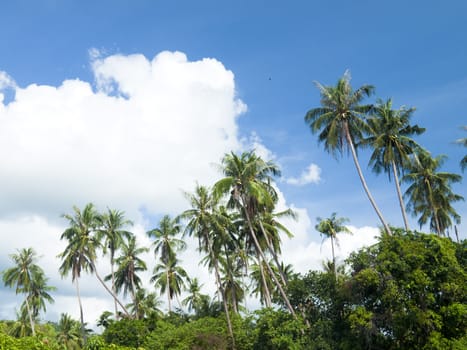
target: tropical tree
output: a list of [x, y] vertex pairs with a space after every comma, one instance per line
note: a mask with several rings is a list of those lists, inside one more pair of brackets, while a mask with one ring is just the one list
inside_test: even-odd
[[[80, 322], [75, 320], [69, 315], [65, 313], [62, 313], [59, 320], [57, 327], [57, 340], [60, 345], [61, 343], [64, 349], [75, 350], [81, 349], [82, 341], [80, 337], [80, 326]], [[85, 333], [89, 333], [89, 330], [85, 329]]]
[[82, 211], [77, 207], [73, 207], [74, 214], [64, 214], [63, 217], [68, 220], [69, 226], [62, 234], [60, 239], [65, 239], [68, 243], [65, 249], [59, 256], [63, 261], [59, 268], [62, 277], [66, 277], [71, 271], [72, 279], [76, 286], [79, 306], [80, 310], [80, 316], [83, 339], [86, 337], [85, 331], [82, 305], [80, 296], [79, 281], [82, 271], [89, 272], [94, 272], [98, 280], [119, 304], [128, 316], [128, 313], [126, 309], [113, 292], [109, 289], [95, 269], [96, 251], [100, 245], [98, 238], [95, 234], [96, 229], [99, 222], [99, 215], [92, 203], [88, 203]]
[[391, 230], [378, 207], [368, 187], [360, 166], [355, 148], [355, 144], [359, 142], [368, 131], [368, 127], [365, 121], [365, 117], [371, 111], [372, 105], [361, 105], [362, 100], [373, 93], [374, 87], [370, 85], [364, 85], [355, 90], [353, 90], [350, 84], [350, 74], [347, 70], [343, 77], [338, 80], [336, 86], [323, 86], [319, 82], [315, 82], [321, 94], [321, 106], [308, 111], [305, 117], [305, 121], [310, 126], [312, 133], [319, 133], [318, 140], [324, 143], [325, 150], [336, 157], [343, 154], [345, 150], [350, 150], [355, 165], [362, 185], [378, 217], [388, 234], [391, 234]]
[[417, 125], [410, 125], [410, 120], [416, 108], [401, 107], [398, 111], [392, 108], [392, 99], [386, 101], [378, 100], [377, 104], [373, 109], [368, 122], [370, 136], [359, 143], [359, 145], [372, 147], [373, 151], [369, 163], [378, 175], [382, 171], [388, 174], [389, 180], [391, 180], [391, 172], [394, 179], [397, 194], [406, 231], [409, 230], [408, 220], [402, 196], [399, 177], [404, 170], [403, 165], [409, 160], [409, 156], [421, 148], [411, 137], [422, 134], [425, 130]]
[[197, 185], [194, 194], [186, 194], [186, 197], [190, 204], [191, 208], [183, 212], [180, 216], [180, 218], [188, 221], [184, 231], [184, 235], [193, 236], [198, 239], [198, 251], [207, 253], [207, 261], [210, 268], [214, 268], [216, 284], [217, 288], [222, 300], [227, 322], [228, 329], [230, 338], [235, 349], [235, 343], [230, 315], [224, 288], [223, 287], [220, 273], [219, 260], [219, 244], [214, 245], [215, 238], [224, 235], [216, 235], [222, 233], [227, 224], [226, 221], [226, 216], [221, 213], [218, 209], [219, 201], [207, 187]]
[[188, 311], [194, 311], [196, 315], [200, 309], [201, 309], [205, 295], [201, 293], [201, 289], [202, 285], [200, 285], [198, 278], [187, 278], [188, 285], [187, 289], [188, 295], [185, 299], [182, 300], [182, 305], [188, 308]]
[[408, 172], [401, 180], [410, 184], [404, 195], [408, 202], [408, 209], [415, 215], [420, 215], [418, 221], [420, 228], [429, 221], [430, 229], [440, 235], [445, 233], [448, 228], [452, 226], [452, 219], [456, 223], [460, 223], [461, 217], [452, 206], [452, 203], [465, 199], [452, 191], [451, 185], [460, 182], [462, 178], [460, 175], [452, 173], [439, 171], [447, 156], [441, 155], [433, 158], [428, 151], [423, 151], [414, 156], [411, 162], [407, 164]]
[[177, 252], [186, 249], [186, 243], [182, 240], [175, 237], [181, 233], [181, 227], [178, 218], [172, 219], [169, 215], [165, 215], [159, 222], [159, 226], [147, 232], [147, 235], [154, 240], [153, 244], [154, 246], [154, 253], [157, 257], [158, 253], [160, 255], [160, 259], [163, 263], [167, 263], [170, 260], [175, 257]]
[[138, 288], [136, 292], [134, 301], [128, 305], [129, 309], [135, 317], [137, 319], [151, 318], [162, 315], [162, 311], [160, 309], [161, 302], [157, 295], [153, 292], [149, 293], [146, 289], [142, 288]]
[[263, 249], [259, 241], [254, 228], [254, 220], [259, 218], [259, 213], [269, 210], [271, 211], [276, 202], [277, 194], [272, 184], [272, 177], [280, 174], [278, 167], [272, 162], [267, 162], [257, 156], [253, 151], [245, 152], [239, 156], [233, 153], [226, 154], [222, 160], [222, 166], [225, 177], [217, 182], [214, 186], [214, 191], [217, 197], [229, 194], [229, 206], [239, 209], [247, 224], [247, 231], [253, 242], [256, 251], [261, 261], [265, 261], [269, 273], [272, 277], [289, 311], [296, 317], [295, 313], [281, 284], [268, 263]]
[[[111, 274], [111, 289], [115, 295], [117, 291], [115, 283], [115, 275], [114, 271], [116, 251], [123, 245], [125, 238], [130, 240], [132, 233], [124, 229], [124, 228], [133, 224], [130, 220], [125, 219], [123, 212], [116, 210], [108, 209], [106, 213], [98, 217], [101, 228], [98, 230], [99, 240], [104, 239], [104, 251], [108, 249], [110, 258]], [[118, 315], [117, 302], [115, 298], [114, 301], [115, 315]]]
[[[462, 159], [460, 163], [462, 170], [464, 171], [467, 166], [467, 155], [465, 155]], [[458, 140], [455, 142], [465, 147], [467, 147], [467, 138], [462, 138]], [[467, 125], [462, 127], [466, 132], [467, 130]]]
[[[135, 302], [137, 290], [141, 288], [141, 279], [138, 275], [138, 272], [146, 271], [147, 267], [145, 261], [138, 256], [150, 250], [146, 247], [138, 247], [136, 241], [136, 237], [132, 235], [128, 237], [128, 242], [123, 241], [120, 247], [121, 251], [121, 254], [115, 261], [118, 267], [114, 277], [115, 288], [117, 292], [123, 291], [124, 297], [130, 292], [134, 305], [138, 304]], [[134, 315], [139, 315], [138, 311], [136, 308]], [[112, 277], [111, 275], [106, 277], [107, 280]]]
[[178, 297], [182, 291], [185, 287], [185, 280], [187, 277], [187, 273], [182, 267], [178, 265], [179, 261], [176, 257], [176, 255], [169, 255], [169, 259], [165, 261], [161, 259], [161, 263], [157, 265], [154, 269], [154, 273], [150, 280], [155, 286], [159, 288], [161, 294], [167, 293], [168, 308], [169, 314], [172, 310], [171, 302], [175, 296], [178, 301]]
[[26, 295], [25, 300], [26, 308], [33, 336], [35, 336], [35, 332], [33, 312], [30, 303], [30, 296], [34, 283], [33, 281], [37, 282], [43, 273], [42, 269], [36, 264], [37, 257], [35, 251], [31, 248], [24, 248], [20, 250], [19, 249], [17, 254], [10, 255], [10, 258], [14, 261], [14, 266], [3, 271], [2, 276], [5, 286], [14, 287], [16, 294], [23, 293]]
[[40, 310], [46, 311], [46, 302], [51, 304], [55, 302], [49, 292], [55, 291], [57, 288], [47, 285], [48, 279], [40, 268], [35, 275], [34, 273], [33, 279], [31, 282], [29, 294], [27, 298], [29, 299], [32, 311], [33, 318], [38, 318]]
[[330, 218], [323, 219], [319, 217], [317, 218], [317, 222], [315, 229], [325, 238], [330, 238], [331, 242], [332, 255], [332, 259], [333, 273], [337, 281], [337, 271], [335, 253], [335, 245], [338, 245], [337, 233], [347, 233], [351, 234], [351, 232], [344, 224], [349, 220], [346, 218], [337, 218], [337, 213], [332, 213]]

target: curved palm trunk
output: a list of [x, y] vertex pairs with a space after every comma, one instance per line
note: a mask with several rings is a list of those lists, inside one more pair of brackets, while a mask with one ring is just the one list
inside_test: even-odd
[[81, 331], [83, 342], [85, 345], [87, 340], [86, 333], [84, 324], [83, 309], [80, 294], [79, 284], [78, 279], [75, 279], [76, 288], [80, 312]]
[[35, 332], [35, 326], [32, 315], [28, 299], [28, 297], [27, 295], [25, 299], [28, 315], [29, 318], [32, 334], [35, 338], [36, 333]]
[[295, 319], [297, 319], [297, 317], [284, 290], [281, 285], [276, 276], [267, 262], [265, 255], [261, 248], [253, 228], [252, 223], [247, 210], [246, 201], [242, 194], [242, 203], [251, 235], [255, 244], [257, 250], [260, 255], [262, 260], [265, 262], [269, 272], [279, 290], [282, 297], [287, 307]]
[[125, 307], [116, 296], [111, 289], [109, 289], [97, 271], [96, 267], [94, 263], [95, 262], [91, 262], [91, 265], [96, 277], [103, 286], [107, 291], [107, 292], [111, 294], [114, 299], [122, 309], [129, 318], [131, 316]]
[[395, 163], [393, 159], [392, 163], [392, 167], [394, 178], [395, 183], [400, 206], [404, 222], [405, 228], [407, 232], [409, 231], [409, 227], [407, 215], [401, 192], [399, 179], [398, 177], [397, 168]]
[[261, 260], [258, 255], [258, 264], [260, 269], [261, 281], [263, 285], [264, 295], [263, 297], [266, 305], [268, 308], [272, 306], [271, 294], [268, 286], [264, 270], [264, 268], [263, 264]]
[[211, 241], [208, 235], [206, 235], [208, 246], [209, 256], [213, 259], [216, 278], [217, 286], [221, 296], [225, 312], [229, 334], [232, 342], [232, 349], [236, 350], [235, 349], [235, 340], [231, 321], [224, 288], [223, 289], [217, 260], [212, 249]]
[[133, 302], [133, 303], [135, 306], [135, 318], [137, 319], [141, 318], [139, 316], [139, 302], [138, 304], [136, 298], [136, 294], [135, 290], [136, 290], [134, 282], [134, 278], [132, 276], [131, 281], [131, 291]]
[[[233, 281], [234, 277], [232, 273], [232, 266], [230, 258], [226, 245], [224, 243], [224, 247], [225, 253], [228, 269], [228, 274], [229, 280], [231, 280], [233, 284]], [[236, 296], [235, 290], [233, 287], [231, 290], [232, 304], [233, 310], [235, 314], [238, 314], [238, 304]]]
[[358, 160], [353, 142], [350, 136], [347, 123], [345, 123], [345, 135], [351, 151], [353, 159], [355, 165], [360, 179], [366, 193], [377, 215], [386, 231], [390, 235], [392, 235], [392, 231], [384, 219], [368, 187], [360, 166]]

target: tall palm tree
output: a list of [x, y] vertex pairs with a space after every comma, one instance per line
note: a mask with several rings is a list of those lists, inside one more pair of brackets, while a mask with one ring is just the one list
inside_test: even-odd
[[409, 156], [421, 148], [411, 137], [422, 134], [425, 130], [417, 125], [410, 125], [410, 120], [416, 108], [405, 108], [404, 106], [397, 110], [392, 108], [392, 99], [386, 101], [378, 100], [377, 104], [373, 109], [371, 115], [368, 121], [370, 136], [360, 142], [359, 145], [372, 147], [373, 151], [369, 163], [377, 174], [383, 171], [388, 174], [390, 181], [392, 172], [395, 184], [405, 228], [408, 232], [409, 228], [408, 220], [401, 192], [399, 176], [404, 170], [403, 165], [409, 160]]
[[315, 83], [320, 91], [321, 97], [321, 107], [315, 108], [308, 111], [305, 117], [305, 121], [310, 126], [312, 133], [319, 133], [318, 138], [319, 142], [324, 142], [324, 149], [334, 156], [342, 155], [345, 150], [350, 150], [355, 165], [362, 185], [378, 217], [388, 234], [392, 233], [376, 203], [368, 187], [360, 166], [355, 148], [355, 144], [362, 139], [364, 134], [368, 131], [368, 127], [365, 121], [365, 117], [371, 109], [372, 105], [361, 105], [362, 100], [373, 93], [374, 87], [370, 85], [364, 85], [355, 90], [353, 90], [350, 84], [350, 74], [347, 70], [343, 77], [338, 80], [336, 86], [324, 86], [317, 82]]
[[333, 273], [337, 281], [337, 273], [335, 253], [335, 244], [338, 245], [337, 233], [347, 233], [351, 234], [351, 232], [344, 224], [349, 220], [346, 218], [337, 218], [336, 212], [332, 213], [330, 218], [323, 219], [318, 217], [317, 220], [318, 223], [315, 227], [320, 234], [326, 238], [330, 238], [331, 242], [332, 253], [332, 257]]
[[179, 222], [178, 218], [172, 219], [169, 215], [165, 215], [159, 222], [159, 226], [147, 232], [147, 234], [149, 237], [154, 239], [153, 246], [154, 244], [154, 252], [157, 257], [158, 253], [160, 256], [160, 260], [164, 263], [166, 263], [174, 257], [178, 251], [183, 251], [186, 247], [186, 243], [182, 240], [176, 237], [181, 233], [181, 226]]
[[[69, 315], [65, 313], [62, 313], [59, 320], [57, 327], [57, 340], [59, 344], [63, 344], [65, 349], [74, 350], [82, 349], [81, 348], [83, 342], [80, 338], [80, 322], [75, 320]], [[88, 330], [85, 330], [87, 334]]]
[[272, 185], [272, 176], [279, 175], [280, 172], [277, 166], [272, 162], [267, 162], [257, 156], [253, 151], [245, 152], [239, 156], [233, 153], [225, 155], [222, 160], [223, 170], [225, 177], [217, 182], [214, 186], [214, 191], [218, 197], [223, 195], [230, 194], [229, 201], [231, 206], [237, 208], [245, 219], [248, 229], [249, 236], [253, 241], [255, 249], [261, 260], [265, 262], [269, 273], [272, 277], [289, 311], [296, 318], [294, 310], [285, 292], [283, 287], [267, 262], [267, 259], [258, 238], [254, 228], [254, 222], [258, 217], [260, 213], [273, 208], [277, 198], [277, 194]]
[[168, 307], [169, 314], [172, 310], [171, 303], [174, 297], [178, 299], [178, 297], [182, 291], [185, 287], [185, 281], [187, 277], [186, 271], [179, 265], [178, 266], [179, 261], [176, 257], [176, 255], [169, 255], [169, 259], [165, 261], [161, 259], [161, 263], [157, 265], [154, 269], [154, 274], [149, 281], [154, 282], [156, 287], [159, 287], [161, 294], [167, 293]]
[[[108, 209], [107, 212], [99, 217], [100, 224], [101, 228], [97, 231], [99, 235], [99, 240], [103, 238], [104, 240], [104, 251], [108, 248], [110, 257], [111, 275], [111, 288], [114, 294], [116, 294], [115, 277], [114, 269], [115, 261], [115, 252], [121, 247], [124, 242], [124, 238], [128, 239], [131, 237], [132, 233], [124, 229], [126, 227], [134, 224], [129, 220], [125, 219], [124, 212], [118, 211], [119, 210]], [[117, 302], [114, 298], [115, 315], [118, 315]]]
[[69, 226], [62, 234], [60, 239], [66, 239], [68, 243], [64, 251], [58, 256], [62, 259], [62, 263], [59, 268], [62, 277], [66, 277], [71, 271], [72, 279], [76, 286], [78, 299], [80, 310], [80, 317], [82, 329], [83, 339], [86, 339], [82, 306], [79, 287], [79, 280], [82, 271], [94, 273], [99, 281], [119, 304], [128, 316], [128, 313], [126, 309], [116, 296], [107, 286], [97, 272], [95, 267], [96, 251], [101, 244], [95, 234], [96, 229], [99, 222], [99, 215], [92, 203], [88, 203], [82, 211], [78, 207], [73, 207], [74, 214], [64, 214], [63, 217], [68, 220]]
[[[137, 273], [143, 271], [147, 270], [146, 262], [139, 257], [142, 253], [148, 252], [150, 248], [144, 247], [138, 247], [136, 241], [136, 237], [132, 235], [128, 238], [128, 242], [123, 241], [120, 247], [121, 251], [121, 255], [115, 260], [118, 268], [115, 274], [114, 282], [116, 291], [119, 292], [123, 289], [124, 297], [129, 293], [131, 294], [134, 305], [137, 305], [136, 301], [136, 293], [141, 285], [141, 280]], [[137, 317], [139, 313], [136, 307], [135, 314]], [[106, 279], [107, 279], [113, 276], [107, 276]]]
[[423, 151], [413, 157], [412, 161], [407, 164], [408, 172], [401, 180], [409, 184], [404, 196], [408, 201], [408, 209], [415, 215], [420, 215], [418, 221], [420, 228], [429, 221], [431, 230], [435, 231], [439, 235], [444, 234], [448, 228], [452, 226], [452, 218], [455, 223], [460, 223], [460, 217], [451, 204], [465, 199], [452, 191], [451, 185], [460, 182], [462, 178], [459, 174], [438, 171], [445, 161], [446, 156], [442, 155], [432, 158], [429, 152]]
[[56, 288], [47, 284], [48, 280], [41, 268], [36, 274], [35, 273], [31, 282], [30, 292], [27, 298], [29, 299], [32, 311], [33, 318], [38, 318], [40, 310], [46, 311], [46, 302], [52, 304], [54, 301], [53, 297], [48, 293], [56, 290]]
[[217, 233], [222, 233], [226, 224], [226, 218], [218, 209], [218, 200], [207, 187], [197, 185], [194, 194], [186, 194], [186, 197], [190, 204], [191, 208], [183, 212], [179, 217], [188, 221], [184, 231], [184, 235], [193, 236], [198, 239], [199, 251], [207, 253], [209, 261], [209, 266], [214, 268], [217, 288], [222, 300], [227, 322], [228, 329], [233, 348], [235, 348], [235, 340], [224, 288], [221, 280], [219, 262], [219, 255], [218, 244], [214, 245], [215, 237]]
[[35, 330], [33, 314], [29, 299], [30, 294], [33, 286], [33, 281], [37, 279], [39, 274], [43, 274], [42, 270], [36, 263], [37, 257], [33, 248], [24, 248], [19, 250], [17, 254], [10, 255], [10, 258], [14, 261], [14, 266], [3, 271], [2, 276], [5, 286], [14, 287], [16, 294], [23, 293], [26, 295], [25, 302], [32, 333], [35, 337]]

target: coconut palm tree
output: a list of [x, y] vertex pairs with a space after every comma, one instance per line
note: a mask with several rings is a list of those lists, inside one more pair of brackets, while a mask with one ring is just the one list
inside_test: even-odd
[[460, 223], [460, 217], [451, 204], [465, 199], [452, 191], [451, 185], [460, 182], [462, 178], [459, 174], [438, 171], [447, 157], [443, 155], [433, 158], [428, 151], [422, 151], [414, 156], [411, 162], [407, 164], [408, 172], [401, 180], [409, 184], [404, 196], [408, 201], [408, 210], [414, 215], [420, 215], [418, 221], [420, 228], [429, 221], [431, 229], [439, 235], [444, 234], [448, 228], [452, 226], [452, 218], [455, 223]]
[[182, 305], [188, 308], [188, 311], [194, 311], [196, 315], [200, 309], [201, 309], [205, 295], [202, 294], [201, 291], [202, 284], [200, 285], [198, 278], [194, 277], [195, 278], [187, 278], [188, 285], [187, 290], [189, 295], [184, 299], [182, 301]]
[[269, 273], [280, 292], [286, 306], [296, 319], [295, 313], [285, 292], [283, 287], [269, 265], [263, 249], [258, 239], [254, 225], [255, 220], [259, 218], [259, 213], [269, 210], [273, 208], [277, 198], [277, 194], [272, 184], [272, 177], [280, 174], [278, 167], [272, 162], [267, 162], [257, 156], [253, 151], [249, 152], [245, 152], [239, 156], [233, 153], [226, 154], [222, 160], [222, 166], [225, 177], [217, 182], [214, 186], [214, 192], [218, 198], [223, 195], [229, 194], [229, 205], [239, 210], [246, 222], [249, 236], [252, 240], [257, 253], [260, 259], [265, 262]]
[[178, 264], [179, 262], [175, 255], [170, 254], [168, 260], [165, 261], [161, 259], [161, 263], [154, 268], [154, 273], [150, 280], [155, 286], [159, 288], [161, 294], [167, 293], [168, 308], [169, 314], [172, 310], [171, 301], [179, 296], [185, 287], [185, 281], [187, 277], [186, 271]]
[[346, 233], [351, 234], [351, 232], [344, 224], [349, 220], [346, 218], [337, 218], [337, 213], [332, 213], [330, 218], [324, 219], [317, 217], [317, 223], [315, 227], [318, 232], [320, 232], [320, 235], [331, 239], [332, 257], [333, 272], [336, 279], [337, 280], [336, 260], [335, 255], [335, 250], [334, 246], [339, 244], [338, 243], [337, 233]]
[[162, 311], [159, 309], [161, 302], [156, 293], [149, 293], [145, 288], [139, 288], [136, 292], [134, 301], [128, 305], [129, 309], [135, 317], [136, 319], [151, 318], [156, 317], [162, 315]]
[[30, 291], [28, 297], [31, 306], [33, 318], [38, 318], [40, 310], [46, 311], [46, 302], [51, 304], [55, 302], [49, 292], [55, 291], [56, 288], [47, 284], [48, 280], [41, 268], [36, 274], [35, 273], [31, 282]]
[[[118, 267], [114, 278], [115, 288], [117, 292], [123, 291], [124, 297], [130, 292], [134, 305], [138, 305], [135, 300], [137, 290], [140, 289], [141, 284], [141, 280], [137, 272], [146, 271], [147, 267], [145, 261], [140, 258], [139, 255], [148, 252], [150, 248], [144, 247], [137, 247], [136, 236], [132, 235], [128, 237], [128, 242], [123, 241], [120, 247], [121, 251], [121, 254], [115, 261]], [[133, 314], [137, 316], [139, 313], [137, 308]], [[105, 278], [107, 279], [112, 278], [112, 274]]]
[[336, 157], [343, 154], [346, 149], [350, 151], [362, 185], [378, 217], [388, 234], [392, 233], [376, 203], [369, 189], [361, 169], [356, 152], [355, 145], [363, 138], [364, 134], [368, 131], [368, 127], [365, 121], [365, 116], [371, 111], [372, 105], [361, 105], [362, 100], [373, 93], [374, 87], [370, 85], [365, 85], [353, 90], [350, 84], [350, 74], [347, 70], [343, 77], [338, 80], [336, 86], [323, 86], [319, 82], [315, 82], [321, 94], [321, 106], [308, 111], [305, 117], [305, 121], [310, 126], [312, 133], [319, 133], [318, 140], [324, 143], [325, 150]]
[[99, 281], [104, 287], [113, 297], [128, 316], [128, 313], [126, 309], [116, 296], [107, 286], [98, 273], [95, 266], [96, 252], [100, 245], [98, 238], [95, 233], [99, 220], [99, 215], [92, 203], [88, 203], [82, 211], [78, 207], [73, 207], [74, 214], [64, 214], [63, 217], [68, 220], [69, 226], [62, 234], [60, 239], [65, 239], [68, 243], [65, 249], [59, 256], [62, 260], [59, 270], [62, 277], [66, 277], [71, 271], [72, 279], [76, 286], [79, 306], [80, 310], [80, 317], [82, 328], [83, 340], [86, 336], [84, 326], [83, 310], [80, 296], [79, 281], [82, 271], [94, 273]]
[[391, 181], [391, 173], [394, 178], [395, 186], [406, 231], [409, 230], [408, 220], [401, 192], [399, 176], [404, 170], [403, 165], [409, 160], [409, 156], [421, 148], [411, 137], [422, 134], [425, 130], [417, 125], [410, 125], [410, 120], [416, 108], [401, 107], [398, 111], [392, 108], [392, 99], [386, 101], [378, 100], [377, 104], [373, 109], [371, 115], [368, 121], [370, 136], [360, 142], [359, 145], [364, 146], [368, 146], [373, 149], [369, 163], [373, 168], [374, 172], [378, 174], [382, 171], [388, 174]]
[[235, 348], [235, 343], [230, 315], [224, 288], [223, 287], [220, 272], [219, 261], [220, 260], [218, 239], [216, 245], [214, 242], [216, 235], [223, 232], [228, 223], [225, 217], [218, 208], [219, 204], [218, 200], [208, 188], [203, 186], [197, 185], [194, 194], [185, 194], [191, 208], [183, 212], [180, 216], [180, 218], [188, 221], [184, 231], [184, 235], [193, 236], [198, 239], [198, 251], [207, 253], [207, 261], [210, 267], [214, 268], [216, 284], [218, 291], [221, 296], [226, 317], [229, 334], [233, 348]]
[[178, 251], [183, 251], [186, 247], [186, 243], [182, 240], [175, 237], [181, 233], [181, 226], [178, 218], [172, 219], [169, 215], [165, 215], [160, 221], [158, 227], [147, 232], [147, 235], [155, 241], [153, 242], [154, 248], [154, 253], [157, 257], [158, 253], [160, 256], [160, 260], [165, 264], [174, 257]]
[[43, 274], [42, 270], [36, 263], [37, 257], [33, 248], [24, 248], [20, 250], [19, 249], [17, 254], [10, 255], [10, 258], [14, 261], [14, 266], [3, 271], [2, 274], [3, 281], [6, 286], [15, 288], [15, 294], [22, 293], [26, 294], [25, 302], [32, 333], [35, 337], [35, 330], [34, 319], [29, 297], [33, 286], [33, 281], [38, 279], [38, 275]]
[[[82, 349], [81, 348], [83, 342], [80, 338], [80, 322], [75, 320], [69, 315], [65, 313], [62, 313], [59, 320], [57, 327], [57, 340], [59, 344], [63, 344], [65, 349], [74, 350]], [[90, 333], [86, 328], [85, 333]]]
[[[119, 210], [108, 209], [107, 212], [99, 216], [99, 221], [100, 227], [97, 232], [99, 236], [98, 240], [104, 239], [104, 252], [108, 249], [110, 258], [111, 274], [111, 288], [114, 294], [116, 294], [115, 277], [114, 269], [115, 263], [115, 252], [123, 245], [125, 237], [128, 240], [133, 234], [123, 228], [134, 224], [129, 220], [125, 219], [124, 212], [118, 211]], [[118, 315], [117, 302], [114, 298], [115, 315]]]

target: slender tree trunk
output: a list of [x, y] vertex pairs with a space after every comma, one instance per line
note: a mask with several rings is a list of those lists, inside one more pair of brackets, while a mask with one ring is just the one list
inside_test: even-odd
[[405, 228], [407, 232], [409, 231], [409, 227], [407, 215], [401, 192], [397, 169], [396, 165], [394, 161], [392, 161], [392, 167], [394, 178], [395, 183], [400, 206], [404, 222]]
[[171, 300], [170, 291], [169, 274], [167, 270], [166, 274], [167, 292], [168, 301], [168, 305], [169, 315], [172, 312], [171, 307]]
[[131, 280], [131, 291], [134, 307], [135, 305], [135, 316], [133, 316], [137, 319], [139, 319], [139, 306], [136, 300], [136, 290], [134, 282], [134, 279], [132, 275]]
[[[111, 253], [110, 261], [111, 265], [111, 281], [112, 285], [111, 287], [114, 294], [114, 295], [118, 294], [116, 292], [115, 283], [114, 264], [114, 255], [112, 251]], [[114, 302], [115, 316], [117, 320], [119, 319], [118, 314], [117, 302], [115, 298], [114, 297]]]
[[270, 294], [269, 286], [268, 286], [264, 270], [263, 262], [262, 261], [259, 257], [259, 253], [258, 256], [258, 265], [260, 269], [261, 282], [263, 285], [264, 294], [263, 297], [267, 308], [272, 307], [271, 292]]
[[25, 299], [28, 315], [29, 318], [32, 334], [35, 338], [36, 333], [35, 332], [35, 326], [31, 311], [28, 299], [28, 297], [27, 295]]
[[102, 279], [97, 271], [96, 267], [94, 263], [95, 262], [91, 262], [91, 265], [96, 277], [103, 286], [107, 291], [107, 292], [111, 294], [111, 295], [118, 304], [129, 318], [131, 316], [125, 307], [120, 301], [117, 297], [112, 291], [105, 283]]
[[336, 262], [334, 246], [334, 236], [333, 238], [334, 233], [332, 233], [330, 238], [331, 238], [332, 257], [333, 271], [335, 277], [336, 283], [337, 281], [337, 273]]
[[78, 278], [76, 278], [75, 281], [77, 293], [78, 300], [80, 312], [81, 331], [82, 336], [83, 340], [83, 343], [86, 344], [87, 340], [87, 338], [84, 324], [83, 309], [81, 300], [80, 293]]
[[355, 165], [360, 179], [366, 193], [377, 215], [386, 231], [390, 235], [392, 235], [392, 231], [384, 219], [368, 187], [360, 166], [358, 160], [353, 142], [350, 135], [348, 128], [348, 124], [346, 122], [345, 126], [345, 135], [351, 151], [353, 159]]
[[285, 274], [279, 261], [277, 253], [275, 251], [271, 241], [266, 233], [262, 223], [260, 219], [259, 221], [260, 227], [268, 245], [269, 251], [270, 251], [272, 255], [277, 268], [278, 268], [280, 278], [284, 287], [287, 287], [287, 280], [285, 276]]
[[279, 290], [282, 297], [287, 307], [295, 319], [297, 319], [297, 317], [292, 306], [291, 305], [289, 300], [285, 292], [273, 271], [268, 263], [259, 243], [253, 228], [252, 223], [247, 210], [246, 201], [243, 195], [241, 196], [242, 200], [243, 208], [245, 213], [250, 232], [256, 247], [256, 248], [260, 255], [262, 260], [265, 262], [269, 272]]
[[[234, 279], [234, 277], [232, 273], [232, 268], [231, 260], [226, 246], [224, 243], [224, 247], [225, 253], [228, 269], [228, 276], [232, 283], [233, 283]], [[231, 288], [232, 305], [234, 313], [237, 314], [238, 314], [238, 304], [236, 296], [235, 289], [233, 288]]]
[[221, 295], [222, 300], [226, 316], [227, 324], [230, 337], [232, 344], [232, 349], [235, 350], [235, 340], [231, 321], [228, 307], [224, 288], [222, 286], [217, 259], [214, 254], [210, 238], [207, 233], [206, 237], [208, 245], [208, 251], [211, 258], [213, 260], [216, 278], [217, 286], [219, 291]]

